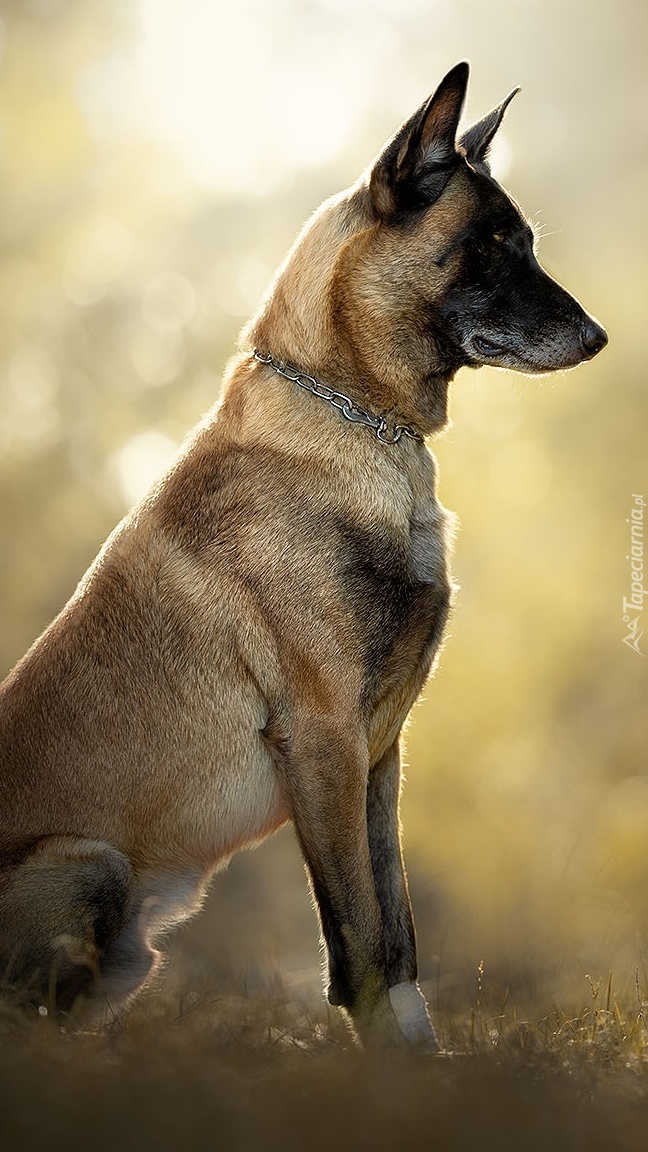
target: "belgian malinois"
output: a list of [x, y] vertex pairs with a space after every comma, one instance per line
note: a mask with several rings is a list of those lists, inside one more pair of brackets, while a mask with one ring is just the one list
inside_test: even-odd
[[491, 364], [533, 374], [568, 368], [592, 357], [607, 343], [605, 331], [536, 262], [531, 229], [519, 209], [489, 173], [488, 150], [511, 96], [456, 140], [469, 65], [460, 63], [402, 127], [354, 187], [324, 203], [298, 238], [227, 374], [221, 400], [168, 473], [114, 531], [67, 605], [7, 678], [0, 698], [0, 969], [6, 986], [27, 988], [32, 1000], [86, 1020], [109, 1004], [114, 1013], [135, 996], [157, 967], [156, 941], [166, 928], [197, 911], [211, 877], [234, 854], [292, 819], [314, 892], [329, 958], [329, 1001], [345, 1009], [361, 1042], [437, 1045], [417, 979], [416, 943], [399, 831], [399, 733], [439, 650], [451, 597], [442, 506], [435, 493], [435, 463], [423, 440], [446, 424], [448, 386], [459, 367]]

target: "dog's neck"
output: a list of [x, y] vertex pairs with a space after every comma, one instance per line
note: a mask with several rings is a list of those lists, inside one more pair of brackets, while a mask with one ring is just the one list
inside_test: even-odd
[[285, 362], [276, 360], [272, 355], [255, 349], [253, 355], [257, 362], [268, 367], [276, 374], [336, 409], [344, 419], [350, 423], [359, 424], [372, 430], [378, 440], [386, 444], [397, 444], [404, 438], [423, 443], [424, 436], [411, 426], [389, 420], [386, 416], [372, 412], [353, 402], [351, 398], [344, 393], [336, 392], [312, 376]]
[[322, 381], [325, 385], [350, 397], [355, 404], [414, 428], [425, 436], [441, 429], [447, 423], [447, 393], [455, 368], [442, 363], [431, 332], [423, 332], [415, 342], [407, 340], [401, 316], [389, 315], [379, 279], [373, 289], [362, 266], [364, 242], [371, 234], [372, 222], [364, 201], [357, 193], [330, 200], [297, 240], [280, 272], [263, 308], [246, 333], [246, 342]]

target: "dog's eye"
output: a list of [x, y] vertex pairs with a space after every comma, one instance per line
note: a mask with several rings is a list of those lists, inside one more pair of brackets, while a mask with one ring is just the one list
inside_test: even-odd
[[501, 232], [496, 232], [492, 234], [492, 238], [496, 243], [500, 244], [504, 242], [506, 238], [506, 233], [499, 231]]

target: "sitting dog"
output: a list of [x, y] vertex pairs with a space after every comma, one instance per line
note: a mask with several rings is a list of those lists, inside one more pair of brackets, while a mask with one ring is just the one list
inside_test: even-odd
[[86, 1021], [125, 1006], [149, 979], [160, 959], [154, 945], [164, 930], [198, 910], [211, 877], [236, 853], [292, 820], [306, 864], [328, 953], [329, 1001], [345, 1010], [361, 1042], [437, 1046], [417, 977], [416, 944], [399, 831], [400, 732], [440, 649], [451, 597], [443, 509], [436, 496], [435, 463], [424, 440], [446, 424], [449, 382], [460, 367], [490, 364], [535, 374], [567, 368], [594, 357], [608, 341], [604, 331], [535, 261], [532, 228], [489, 171], [488, 150], [511, 96], [456, 140], [469, 66], [461, 62], [395, 135], [354, 187], [324, 203], [299, 236], [227, 374], [221, 399], [166, 475], [114, 531], [62, 611], [3, 683], [0, 699], [0, 968], [6, 987], [21, 988], [32, 1000]]

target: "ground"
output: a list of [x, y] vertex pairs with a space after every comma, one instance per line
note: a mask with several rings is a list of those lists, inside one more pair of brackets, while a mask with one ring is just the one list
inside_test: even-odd
[[573, 1013], [554, 1005], [543, 1015], [525, 1015], [509, 1001], [492, 1005], [479, 985], [476, 1002], [451, 1015], [441, 1012], [437, 1024], [449, 1054], [439, 1057], [397, 1053], [363, 1053], [354, 1046], [338, 1014], [326, 1006], [315, 991], [306, 1001], [285, 985], [277, 971], [273, 990], [262, 994], [205, 987], [188, 992], [167, 978], [103, 1034], [77, 1034], [46, 1016], [20, 1017], [7, 1007], [0, 1016], [0, 1112], [5, 1152], [39, 1149], [108, 1152], [281, 1149], [390, 1150], [487, 1148], [537, 1150], [640, 1150], [648, 1146], [648, 1039], [641, 1001], [618, 1004], [611, 983], [590, 986], [589, 1002]]

